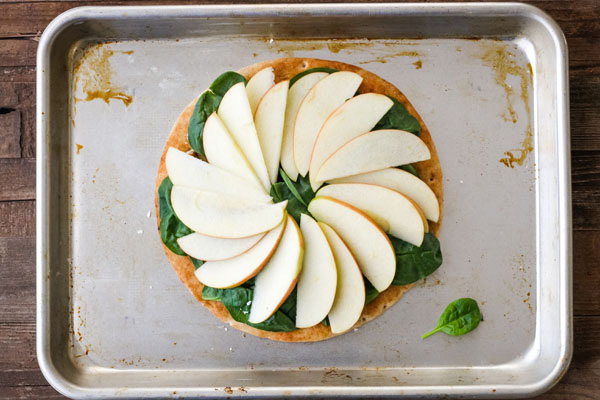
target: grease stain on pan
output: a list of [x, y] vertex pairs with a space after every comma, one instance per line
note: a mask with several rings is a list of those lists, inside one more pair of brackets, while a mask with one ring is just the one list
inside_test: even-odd
[[117, 100], [122, 101], [125, 106], [129, 106], [133, 100], [132, 96], [126, 93], [126, 90], [116, 85], [112, 81], [113, 72], [110, 61], [110, 58], [117, 52], [129, 55], [133, 54], [133, 50], [127, 51], [115, 51], [105, 48], [105, 44], [96, 44], [86, 49], [80, 59], [74, 68], [74, 92], [85, 97], [75, 97], [74, 102], [85, 101], [91, 101], [99, 98], [109, 105], [110, 100]]
[[355, 50], [363, 50], [371, 47], [374, 45], [369, 39], [350, 39], [346, 40], [332, 39], [328, 40], [316, 39], [308, 39], [300, 41], [296, 40], [267, 39], [269, 48], [270, 48], [287, 57], [295, 57], [295, 52], [300, 51], [310, 51], [327, 49], [332, 53], [336, 54], [343, 50], [344, 51], [349, 53]]
[[[393, 53], [377, 57], [375, 59], [359, 62], [359, 64], [382, 63], [387, 63], [388, 59], [398, 57], [418, 57], [422, 54], [416, 51], [400, 51], [402, 52]], [[420, 67], [415, 63], [414, 65], [419, 69], [422, 64], [421, 60], [418, 60]]]
[[485, 65], [489, 66], [494, 70], [496, 83], [504, 89], [507, 103], [507, 109], [509, 116], [503, 116], [507, 122], [517, 123], [518, 117], [513, 104], [516, 96], [514, 88], [508, 83], [509, 76], [514, 76], [520, 78], [520, 97], [524, 104], [527, 117], [527, 126], [525, 130], [525, 136], [521, 143], [521, 147], [505, 151], [499, 162], [512, 169], [516, 165], [522, 166], [527, 157], [533, 150], [533, 136], [531, 126], [531, 113], [529, 101], [529, 92], [533, 77], [533, 70], [531, 64], [523, 66], [517, 64], [515, 55], [502, 42], [496, 41], [486, 41], [484, 47], [484, 53], [481, 58]]

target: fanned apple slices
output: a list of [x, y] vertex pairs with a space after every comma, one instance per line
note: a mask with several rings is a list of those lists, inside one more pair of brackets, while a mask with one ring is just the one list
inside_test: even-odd
[[[428, 230], [427, 219], [437, 223], [440, 214], [438, 200], [429, 186], [414, 175], [393, 167], [430, 159], [430, 150], [416, 134], [394, 129], [373, 130], [395, 103], [389, 98], [375, 93], [355, 94], [362, 81], [361, 76], [349, 71], [308, 73], [296, 80], [275, 82], [274, 68], [269, 67], [256, 73], [245, 87], [242, 82], [233, 85], [224, 95], [216, 111], [206, 119], [202, 139], [207, 162], [171, 147], [166, 154], [167, 172], [173, 184], [170, 201], [175, 215], [194, 232], [177, 240], [184, 253], [205, 262], [194, 273], [201, 283], [212, 288], [225, 289], [241, 285], [253, 278], [253, 295], [247, 322], [254, 324], [262, 323], [272, 316], [296, 287], [296, 328], [309, 328], [328, 318], [333, 334], [342, 333], [352, 328], [359, 319], [365, 304], [365, 285], [363, 276], [380, 292], [390, 287], [396, 272], [396, 256], [388, 234], [420, 247]], [[286, 211], [287, 201], [275, 203], [267, 193], [278, 180], [280, 167], [294, 181], [308, 174], [309, 182], [316, 195], [307, 206], [308, 214], [301, 214], [300, 225]]]

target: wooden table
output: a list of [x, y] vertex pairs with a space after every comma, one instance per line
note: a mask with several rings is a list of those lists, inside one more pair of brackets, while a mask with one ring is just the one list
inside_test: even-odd
[[[35, 90], [36, 50], [41, 32], [54, 17], [69, 8], [84, 5], [119, 4], [157, 4], [149, 1], [36, 1], [4, 0], [0, 7], [0, 399], [53, 399], [64, 398], [49, 386], [38, 368], [35, 350]], [[548, 12], [559, 24], [567, 37], [569, 48], [570, 68], [574, 249], [574, 309], [575, 351], [571, 367], [560, 383], [539, 399], [600, 399], [600, 0], [567, 1], [540, 0], [528, 2]], [[170, 2], [170, 4], [198, 4], [190, 1]]]

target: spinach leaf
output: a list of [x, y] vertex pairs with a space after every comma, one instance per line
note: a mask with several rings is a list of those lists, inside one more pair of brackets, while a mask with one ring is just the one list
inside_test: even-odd
[[364, 278], [365, 288], [365, 305], [368, 304], [376, 298], [379, 294], [379, 293], [375, 287], [367, 280], [369, 279]]
[[304, 71], [296, 75], [290, 79], [289, 85], [290, 87], [297, 81], [304, 76], [305, 76], [311, 73], [318, 72], [325, 72], [329, 74], [336, 72], [338, 72], [338, 70], [336, 69], [324, 67], [315, 67], [317, 68], [312, 68]]
[[242, 286], [226, 289], [218, 289], [205, 286], [202, 293], [202, 297], [206, 300], [221, 301], [228, 311], [233, 319], [237, 321], [261, 330], [277, 332], [288, 332], [296, 329], [295, 322], [296, 295], [295, 289], [275, 313], [268, 319], [261, 323], [255, 324], [248, 322], [254, 289]]
[[417, 177], [419, 177], [418, 171], [416, 169], [412, 164], [407, 164], [399, 167], [399, 168], [412, 174], [416, 176]]
[[437, 327], [431, 331], [422, 335], [421, 338], [424, 339], [440, 331], [452, 336], [457, 336], [465, 334], [475, 329], [479, 324], [481, 320], [481, 313], [477, 303], [473, 298], [461, 298], [454, 301], [448, 305], [438, 320]]
[[197, 259], [190, 256], [190, 259], [196, 270], [201, 267], [204, 263], [204, 261], [202, 260]]
[[188, 140], [193, 150], [197, 153], [204, 157], [204, 152], [202, 139], [204, 126], [207, 118], [217, 110], [224, 95], [232, 86], [240, 82], [248, 83], [242, 75], [232, 71], [228, 71], [220, 75], [211, 85], [207, 91], [202, 94], [196, 104], [189, 122], [188, 131]]
[[420, 136], [421, 128], [417, 119], [410, 114], [404, 106], [397, 99], [390, 97], [394, 104], [380, 120], [372, 130], [395, 129], [407, 131], [419, 136]]
[[308, 176], [306, 177], [299, 176], [296, 182], [292, 181], [282, 169], [280, 169], [280, 181], [271, 186], [270, 194], [275, 203], [288, 200], [288, 203], [286, 209], [291, 216], [299, 223], [301, 214], [305, 214], [310, 215], [306, 206], [316, 196], [311, 187]]
[[193, 231], [182, 223], [176, 215], [172, 207], [171, 200], [171, 192], [173, 185], [170, 179], [167, 176], [160, 185], [158, 190], [159, 200], [160, 232], [162, 242], [174, 253], [178, 255], [186, 255], [177, 243], [177, 239], [192, 233]]
[[411, 244], [390, 235], [388, 236], [393, 245], [396, 256], [396, 272], [392, 284], [397, 285], [406, 285], [417, 281], [433, 273], [442, 264], [443, 259], [438, 239], [432, 233], [426, 233], [423, 242], [420, 247]]
[[330, 322], [328, 318], [328, 316], [326, 316], [321, 323], [323, 325], [328, 327], [330, 326]]

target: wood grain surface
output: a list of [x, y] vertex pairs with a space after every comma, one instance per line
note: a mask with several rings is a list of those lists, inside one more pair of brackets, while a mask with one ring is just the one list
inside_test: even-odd
[[[56, 399], [63, 398], [49, 386], [39, 370], [35, 353], [35, 66], [37, 44], [42, 31], [53, 18], [70, 8], [84, 5], [147, 4], [201, 4], [193, 1], [70, 1], [35, 1], [3, 0], [0, 4], [0, 399]], [[565, 1], [553, 0], [528, 1], [543, 10], [557, 21], [565, 33], [569, 48], [571, 126], [574, 245], [574, 311], [575, 351], [571, 367], [561, 382], [538, 399], [600, 399], [600, 0]], [[229, 4], [226, 0], [211, 3]]]

